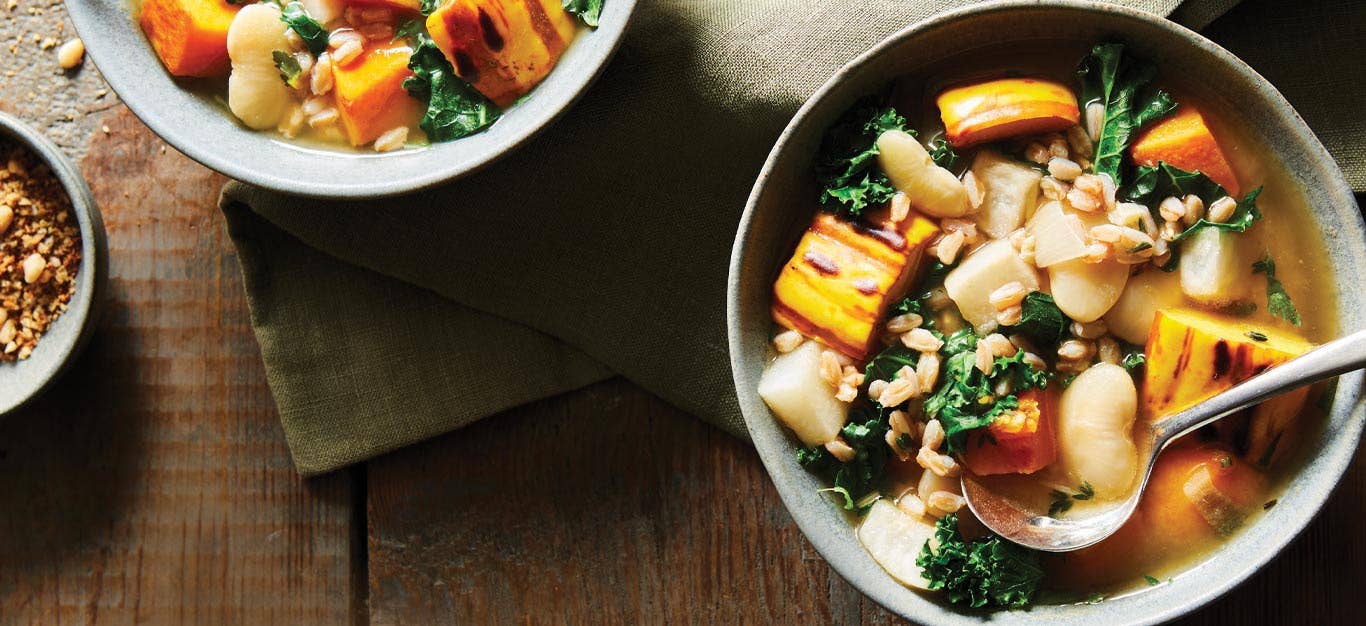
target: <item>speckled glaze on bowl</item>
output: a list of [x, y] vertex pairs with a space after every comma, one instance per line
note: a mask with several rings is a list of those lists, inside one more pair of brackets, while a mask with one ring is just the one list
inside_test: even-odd
[[1291, 180], [1301, 188], [1327, 241], [1336, 278], [1337, 311], [1342, 333], [1366, 327], [1366, 298], [1359, 286], [1366, 271], [1366, 240], [1357, 204], [1337, 165], [1287, 102], [1270, 84], [1230, 53], [1192, 31], [1150, 14], [1120, 7], [1072, 0], [991, 2], [944, 14], [901, 30], [840, 70], [804, 104], [776, 143], [756, 183], [741, 222], [731, 258], [727, 304], [729, 343], [735, 386], [749, 432], [783, 500], [804, 534], [840, 575], [882, 605], [907, 618], [926, 624], [979, 624], [987, 621], [1030, 624], [1142, 624], [1172, 619], [1205, 604], [1245, 580], [1282, 550], [1319, 511], [1354, 456], [1363, 427], [1362, 374], [1354, 373], [1340, 378], [1326, 428], [1308, 447], [1318, 451], [1289, 482], [1277, 505], [1251, 526], [1240, 531], [1215, 556], [1178, 577], [1178, 582], [1096, 604], [1039, 606], [1021, 611], [991, 613], [962, 611], [896, 584], [858, 545], [848, 520], [817, 490], [825, 485], [795, 462], [796, 440], [779, 424], [755, 391], [766, 359], [771, 281], [814, 209], [811, 164], [824, 128], [859, 97], [873, 93], [893, 78], [965, 50], [1014, 41], [1065, 38], [1086, 41], [1115, 37], [1164, 67], [1179, 68], [1194, 84], [1218, 86], [1218, 91], [1203, 95], [1243, 117], [1255, 140], [1267, 146], [1284, 164]]
[[297, 145], [271, 133], [250, 131], [217, 103], [191, 91], [165, 71], [128, 9], [129, 0], [69, 0], [65, 6], [99, 71], [132, 111], [165, 141], [198, 162], [235, 179], [278, 192], [312, 197], [356, 199], [394, 195], [425, 189], [472, 173], [522, 144], [568, 109], [599, 75], [619, 43], [637, 0], [607, 0], [598, 28], [581, 33], [545, 80], [486, 131], [463, 139], [389, 153], [353, 152]]
[[75, 279], [74, 292], [66, 310], [49, 328], [27, 360], [0, 364], [0, 417], [14, 412], [42, 393], [69, 367], [93, 334], [98, 319], [108, 274], [108, 253], [106, 235], [100, 213], [88, 186], [76, 167], [64, 153], [40, 133], [13, 116], [0, 112], [0, 136], [28, 149], [49, 166], [69, 196], [82, 241], [82, 257]]

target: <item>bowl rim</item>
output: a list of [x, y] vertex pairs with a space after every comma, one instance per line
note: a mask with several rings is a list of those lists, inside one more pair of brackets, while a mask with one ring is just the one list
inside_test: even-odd
[[[51, 346], [66, 351], [54, 362], [50, 363], [39, 382], [11, 399], [0, 400], [0, 419], [23, 408], [48, 389], [69, 369], [93, 335], [102, 310], [108, 272], [108, 257], [107, 238], [101, 214], [88, 184], [73, 161], [57, 146], [39, 131], [18, 117], [0, 111], [0, 135], [22, 145], [49, 167], [62, 186], [70, 201], [73, 214], [77, 221], [82, 243], [82, 255], [71, 299], [66, 310], [55, 323], [68, 318], [78, 321], [80, 327], [66, 345]], [[19, 361], [10, 365], [22, 367], [35, 363], [31, 361]]]
[[[759, 444], [762, 429], [782, 429], [767, 410], [750, 410], [757, 400], [757, 392], [752, 388], [741, 355], [745, 353], [740, 275], [750, 244], [753, 218], [780, 156], [823, 99], [839, 94], [847, 77], [909, 39], [952, 22], [983, 15], [1029, 9], [1092, 12], [1141, 21], [1190, 42], [1259, 88], [1267, 101], [1306, 141], [1313, 162], [1327, 165], [1329, 190], [1356, 207], [1355, 198], [1339, 167], [1295, 109], [1273, 85], [1242, 60], [1209, 39], [1166, 18], [1134, 8], [1089, 0], [997, 0], [938, 13], [894, 32], [845, 64], [806, 99], [776, 140], [751, 190], [738, 226], [728, 269], [726, 313], [728, 349], [737, 398], [747, 429], [783, 503], [804, 536], [841, 577], [883, 607], [907, 619], [945, 623], [977, 623], [998, 615], [1007, 617], [1015, 613], [968, 612], [928, 598], [893, 582], [890, 588], [880, 583], [892, 580], [879, 569], [879, 582], [866, 578], [855, 558], [845, 554], [846, 541], [827, 532], [799, 497], [799, 486], [778, 480], [777, 464], [789, 461], [779, 455], [791, 450], [777, 451]], [[1280, 536], [1275, 546], [1243, 561], [1234, 574], [1187, 595], [1184, 603], [1165, 606], [1144, 614], [1106, 615], [1107, 619], [1121, 618], [1123, 623], [1148, 624], [1174, 619], [1206, 605], [1241, 584], [1276, 557], [1305, 530], [1327, 502], [1353, 460], [1363, 435], [1363, 374], [1351, 372], [1340, 377], [1333, 403], [1347, 402], [1349, 416], [1341, 433], [1350, 444], [1325, 461], [1329, 464], [1315, 475], [1317, 483], [1329, 486], [1313, 502], [1311, 507], [1299, 509], [1290, 523], [1294, 532]], [[1360, 210], [1353, 212], [1358, 247], [1366, 240]], [[1182, 573], [1190, 573], [1219, 558], [1217, 552]], [[908, 593], [922, 598], [922, 610], [903, 601]], [[1260, 517], [1245, 533], [1267, 521]], [[1085, 610], [1084, 620], [1098, 615]], [[1158, 588], [1138, 595], [1161, 592]]]
[[[165, 119], [159, 112], [165, 105], [156, 89], [144, 88], [143, 71], [154, 71], [166, 76], [190, 99], [199, 99], [177, 78], [168, 74], [153, 52], [153, 69], [117, 58], [123, 48], [116, 32], [101, 22], [102, 0], [74, 0], [66, 3], [67, 11], [90, 56], [108, 84], [130, 110], [160, 138], [195, 161], [230, 178], [286, 195], [326, 199], [362, 200], [390, 197], [423, 191], [474, 174], [529, 142], [573, 106], [602, 74], [622, 42], [626, 28], [634, 14], [638, 0], [609, 0], [598, 27], [579, 33], [566, 55], [575, 47], [590, 46], [583, 63], [589, 66], [550, 95], [541, 83], [528, 94], [527, 98], [553, 98], [498, 143], [476, 159], [444, 161], [432, 156], [418, 162], [420, 155], [437, 154], [460, 144], [460, 140], [382, 154], [368, 154], [302, 146], [277, 137], [269, 139], [324, 157], [322, 163], [345, 164], [363, 172], [368, 159], [414, 158], [400, 179], [347, 181], [285, 176], [247, 164], [255, 160], [220, 150], [197, 131]], [[126, 0], [106, 0], [115, 3], [143, 47], [151, 49]], [[234, 132], [257, 133], [238, 124], [231, 114], [222, 112], [233, 124]], [[504, 109], [505, 113], [529, 104], [521, 101]], [[547, 79], [563, 65], [563, 55]], [[487, 133], [492, 127], [470, 137]]]

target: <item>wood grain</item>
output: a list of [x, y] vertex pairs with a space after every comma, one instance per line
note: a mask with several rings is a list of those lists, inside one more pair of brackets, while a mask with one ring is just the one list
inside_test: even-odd
[[[374, 624], [445, 623], [635, 623], [684, 622], [721, 623], [880, 624], [900, 621], [841, 580], [803, 538], [788, 515], [752, 449], [619, 379], [490, 418], [456, 433], [387, 456], [368, 464], [370, 618]], [[1190, 624], [1306, 623], [1353, 624], [1366, 622], [1366, 613], [1352, 600], [1366, 570], [1366, 537], [1357, 521], [1366, 516], [1364, 459], [1359, 457], [1351, 475], [1320, 519], [1271, 566], [1236, 591], [1186, 620]]]
[[110, 240], [111, 268], [109, 299], [98, 332], [74, 369], [35, 406], [0, 424], [0, 623], [342, 623], [360, 604], [352, 593], [352, 486], [347, 472], [305, 483], [293, 471], [251, 331], [236, 260], [214, 203], [223, 179], [167, 148], [122, 107], [105, 121], [111, 132], [95, 136], [82, 166], [102, 209]]

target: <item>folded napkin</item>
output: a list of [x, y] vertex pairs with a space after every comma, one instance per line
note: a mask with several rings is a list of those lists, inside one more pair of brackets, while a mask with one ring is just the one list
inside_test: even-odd
[[[801, 103], [842, 64], [908, 23], [965, 3], [945, 1], [692, 0], [642, 2], [615, 60], [585, 98], [538, 138], [481, 173], [419, 195], [369, 202], [329, 202], [281, 196], [235, 182], [226, 187], [221, 204], [242, 263], [253, 322], [296, 466], [304, 474], [322, 473], [461, 426], [500, 410], [618, 374], [729, 432], [745, 436], [729, 373], [724, 322], [724, 297], [729, 251], [748, 192], [772, 144]], [[1222, 41], [1283, 87], [1334, 149], [1359, 186], [1365, 181], [1361, 122], [1339, 100], [1364, 96], [1352, 27], [1361, 28], [1361, 2], [1319, 3], [1312, 18], [1284, 15], [1274, 2], [1258, 2], [1232, 27], [1215, 29]], [[1127, 3], [1201, 28], [1233, 4], [1229, 1], [1132, 0]], [[1333, 67], [1359, 75], [1333, 75]]]

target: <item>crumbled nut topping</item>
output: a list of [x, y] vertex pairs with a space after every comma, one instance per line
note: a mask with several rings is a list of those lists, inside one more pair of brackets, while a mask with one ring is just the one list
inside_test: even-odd
[[28, 358], [47, 329], [66, 309], [74, 290], [74, 281], [81, 259], [81, 239], [68, 196], [52, 172], [28, 151], [7, 142], [0, 142], [0, 155], [4, 155], [4, 162], [0, 164], [0, 360], [11, 361]]

